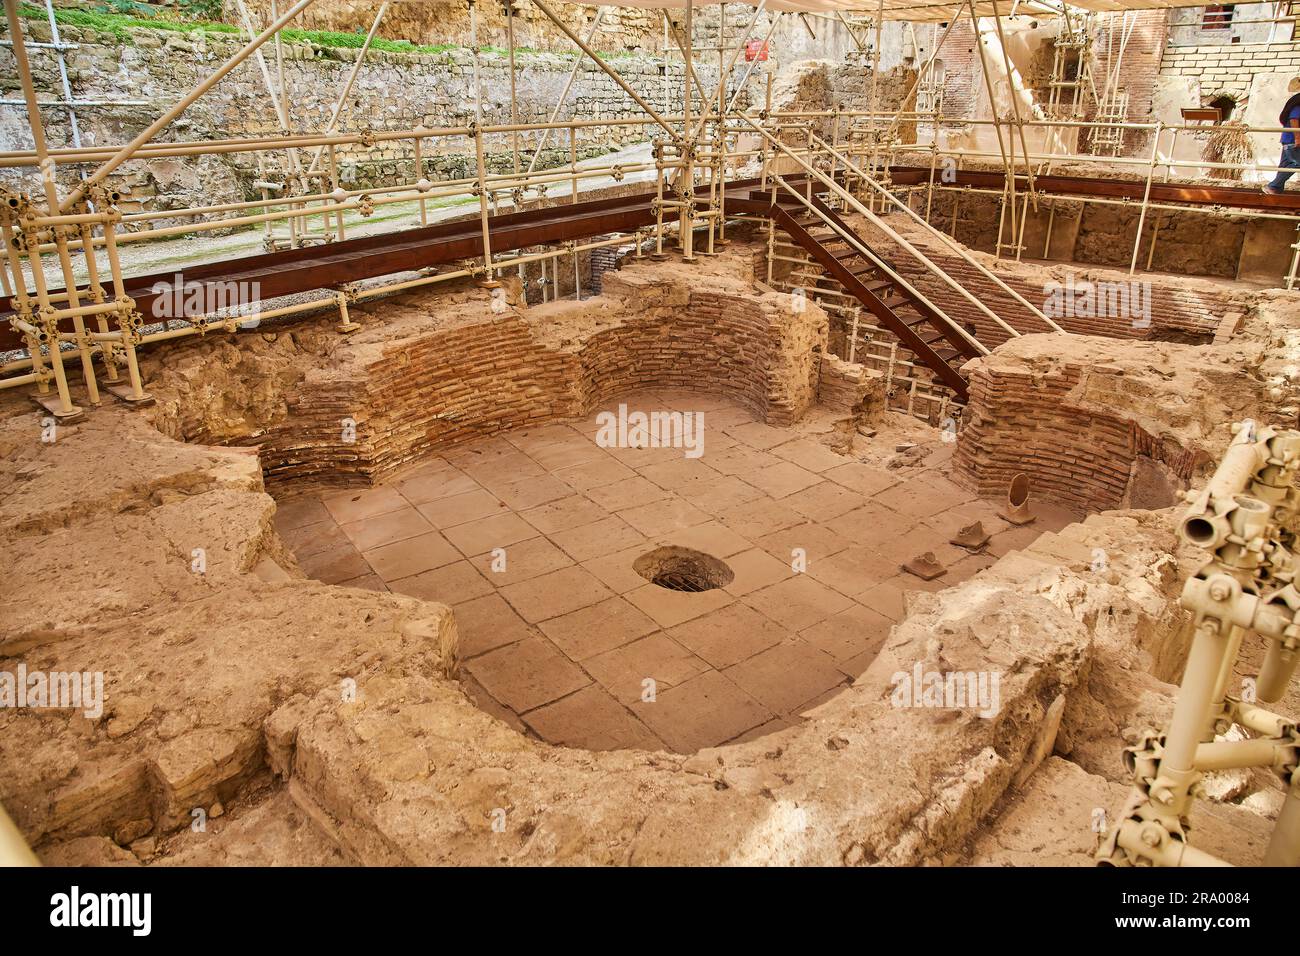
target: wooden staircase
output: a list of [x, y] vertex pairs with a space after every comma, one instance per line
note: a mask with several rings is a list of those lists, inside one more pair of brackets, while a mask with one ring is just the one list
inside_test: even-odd
[[770, 219], [818, 266], [873, 317], [878, 325], [893, 334], [904, 348], [914, 355], [917, 363], [930, 371], [935, 381], [950, 388], [960, 402], [967, 401], [967, 384], [959, 369], [964, 362], [981, 354], [974, 344], [925, 302], [860, 250], [868, 249], [880, 263], [884, 261], [842, 218], [815, 194], [803, 196], [812, 209], [793, 195], [780, 190], [774, 203], [771, 194], [751, 189], [743, 197], [727, 198], [728, 208], [760, 215]]

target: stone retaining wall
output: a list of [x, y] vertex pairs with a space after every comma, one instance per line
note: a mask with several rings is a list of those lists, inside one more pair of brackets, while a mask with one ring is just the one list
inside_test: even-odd
[[[60, 37], [76, 47], [66, 53], [74, 93], [80, 100], [150, 104], [105, 107], [82, 111], [78, 118], [84, 143], [125, 143], [204, 79], [243, 45], [235, 34], [128, 28], [116, 33], [64, 25]], [[475, 120], [473, 56], [465, 48], [436, 53], [368, 52], [339, 123], [343, 131], [465, 127]], [[113, 178], [113, 184], [129, 193], [123, 212], [156, 211], [260, 198], [252, 182], [283, 177], [288, 155], [282, 151], [265, 153], [266, 170], [259, 170], [254, 153], [233, 153], [127, 162]], [[280, 126], [255, 59], [250, 58], [202, 97], [155, 139], [186, 142], [279, 134]], [[284, 69], [293, 132], [324, 130], [360, 50], [286, 41]], [[575, 61], [575, 54], [528, 52], [516, 56], [517, 123], [549, 122]], [[409, 140], [337, 149], [341, 178], [354, 188], [416, 181], [413, 146]], [[583, 59], [559, 119], [598, 120], [646, 117], [641, 108], [590, 59]], [[660, 58], [639, 54], [611, 56], [605, 61], [663, 116], [681, 112], [682, 64], [669, 62], [666, 85]], [[466, 136], [427, 140], [423, 147], [423, 175], [434, 181], [472, 176], [475, 150]], [[511, 123], [509, 59], [495, 50], [480, 55], [485, 125]], [[576, 147], [582, 159], [651, 139], [659, 127], [648, 124], [619, 127], [590, 127], [577, 132]], [[47, 48], [29, 50], [38, 96], [52, 101], [63, 98], [57, 58]], [[0, 148], [17, 150], [33, 147], [23, 108], [0, 107]], [[510, 169], [512, 142], [508, 133], [486, 139], [490, 165], [499, 172]], [[47, 139], [53, 148], [72, 143], [65, 110], [45, 113]], [[538, 166], [569, 163], [567, 131], [551, 134]], [[702, 62], [695, 68], [702, 84], [717, 84], [717, 63]], [[0, 76], [17, 77], [9, 48], [0, 47]], [[28, 41], [48, 40], [49, 27], [27, 20]], [[0, 180], [36, 192], [37, 181], [5, 172]], [[539, 142], [523, 136], [519, 145], [526, 164]], [[77, 168], [64, 166], [61, 174], [71, 186]], [[314, 149], [300, 152], [299, 161], [310, 164]], [[268, 45], [268, 67], [276, 73]]]

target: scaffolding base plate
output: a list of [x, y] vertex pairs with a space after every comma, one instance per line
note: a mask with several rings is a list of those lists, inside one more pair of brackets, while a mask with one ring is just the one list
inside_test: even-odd
[[102, 389], [126, 404], [141, 407], [155, 404], [155, 397], [146, 392], [141, 398], [133, 397], [131, 388], [127, 383], [105, 384]]
[[61, 422], [72, 423], [85, 419], [85, 410], [74, 405], [71, 411], [66, 411], [61, 410], [59, 398], [56, 393], [44, 394], [34, 393], [30, 397], [36, 404]]

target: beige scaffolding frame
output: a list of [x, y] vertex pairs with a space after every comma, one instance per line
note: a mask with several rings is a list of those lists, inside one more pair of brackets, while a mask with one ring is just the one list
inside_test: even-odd
[[[198, 85], [126, 146], [47, 148], [15, 0], [5, 0], [20, 82], [31, 119], [35, 150], [0, 152], [0, 166], [42, 170], [46, 213], [28, 196], [7, 192], [0, 206], [0, 227], [17, 310], [10, 323], [25, 337], [29, 355], [0, 368], [0, 387], [34, 384], [54, 415], [76, 415], [64, 366], [64, 344], [78, 354], [89, 402], [100, 400], [94, 360], [100, 359], [113, 392], [128, 401], [146, 400], [136, 358], [137, 346], [333, 305], [339, 309], [343, 332], [357, 327], [347, 315], [348, 301], [443, 280], [447, 274], [381, 285], [375, 290], [338, 289], [310, 302], [263, 310], [252, 316], [204, 316], [184, 327], [150, 333], [124, 290], [119, 245], [244, 225], [289, 224], [291, 243], [314, 241], [305, 223], [318, 216], [325, 227], [319, 239], [344, 238], [344, 213], [372, 214], [378, 207], [415, 202], [425, 223], [429, 200], [468, 195], [477, 200], [484, 255], [468, 273], [488, 282], [507, 267], [555, 259], [596, 245], [572, 246], [545, 255], [498, 258], [492, 254], [489, 218], [505, 196], [517, 204], [530, 189], [540, 196], [551, 183], [568, 182], [574, 202], [582, 179], [655, 171], [655, 224], [642, 232], [663, 253], [666, 227], [675, 226], [676, 242], [687, 261], [695, 256], [695, 230], [706, 229], [705, 255], [725, 238], [727, 173], [761, 155], [765, 174], [777, 148], [741, 151], [729, 142], [756, 127], [765, 139], [824, 113], [769, 113], [761, 110], [762, 124], [735, 109], [759, 61], [753, 59], [727, 99], [728, 81], [765, 8], [770, 9], [769, 40], [790, 2], [757, 0], [733, 46], [727, 49], [725, 4], [717, 47], [719, 75], [716, 91], [707, 93], [694, 67], [699, 51], [690, 30], [695, 4], [661, 4], [685, 10], [685, 41], [674, 44], [682, 56], [683, 107], [681, 116], [662, 116], [589, 46], [600, 15], [584, 40], [542, 0], [533, 1], [580, 50], [639, 106], [645, 115], [606, 121], [556, 119], [569, 86], [548, 123], [484, 124], [476, 18], [471, 4], [475, 75], [475, 121], [459, 128], [340, 132], [337, 127], [351, 85], [387, 6], [382, 5], [324, 131], [186, 143], [157, 143], [152, 137], [223, 77], [259, 49], [315, 0], [298, 0]], [[133, 159], [222, 153], [313, 150], [299, 177], [300, 191], [281, 189], [279, 197], [187, 209], [124, 215], [117, 208], [118, 196], [104, 184], [113, 170]], [[831, 142], [810, 135], [808, 150], [796, 150], [798, 162], [837, 184], [841, 175], [853, 186], [842, 205], [853, 209], [864, 195], [873, 209], [899, 205], [888, 182], [888, 156], [917, 145], [892, 141], [904, 116], [934, 121], [936, 133], [931, 159], [955, 153], [937, 148], [937, 129], [943, 122], [992, 123], [1001, 143], [1001, 119], [973, 120], [878, 109], [858, 112], [835, 110]], [[373, 189], [340, 188], [337, 151], [408, 140], [415, 159], [414, 182]], [[1007, 179], [1003, 202], [1019, 257], [1025, 212], [1016, 210], [1016, 177], [1027, 178], [1025, 202], [1035, 198], [1034, 164], [1082, 157], [1029, 153], [1025, 127], [1089, 127], [1081, 121], [1027, 120], [1016, 114], [1002, 159]], [[578, 165], [575, 145], [578, 132], [595, 127], [652, 126], [661, 130], [651, 163]], [[422, 174], [425, 150], [454, 137], [474, 141], [475, 176], [431, 184]], [[950, 2], [923, 8], [949, 24], [930, 58], [933, 62], [963, 5], [975, 24], [982, 11], [1002, 13], [997, 0]], [[535, 164], [549, 134], [567, 132], [570, 165], [538, 172]], [[99, 164], [65, 199], [58, 196], [54, 174], [59, 164]], [[486, 139], [510, 136], [512, 172], [491, 174], [486, 169]], [[273, 82], [264, 60], [259, 66], [283, 127], [289, 121], [281, 55], [277, 55], [278, 82]], [[880, 66], [879, 25], [902, 9], [892, 0], [876, 0], [869, 25], [877, 32], [871, 59]], [[1163, 160], [1153, 157], [1135, 161], [1148, 167], [1143, 211], [1162, 207], [1148, 200], [1155, 169], [1194, 164]], [[542, 136], [526, 171], [519, 160], [519, 135]], [[67, 293], [51, 293], [44, 257], [53, 256]], [[80, 292], [70, 255], [82, 254], [89, 285]], [[872, 136], [859, 148], [848, 135], [864, 119]], [[1185, 127], [1126, 123], [1126, 128], [1162, 131]], [[328, 157], [328, 190], [322, 185], [321, 158]], [[179, 225], [150, 225], [161, 218], [192, 220]], [[835, 22], [849, 23], [843, 8], [834, 5]], [[950, 249], [983, 270], [966, 252], [949, 242]], [[118, 386], [119, 365], [126, 365], [127, 383]], [[59, 330], [59, 320], [72, 320], [73, 332]], [[513, 61], [513, 21], [508, 19], [510, 54]], [[510, 114], [517, 115], [512, 81]], [[695, 193], [699, 176], [708, 194]], [[1287, 284], [1295, 282], [1295, 258]]]

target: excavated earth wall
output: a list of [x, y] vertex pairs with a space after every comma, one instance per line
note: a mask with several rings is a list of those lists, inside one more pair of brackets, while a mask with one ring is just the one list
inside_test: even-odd
[[[149, 412], [107, 404], [49, 439], [40, 414], [7, 397], [0, 429], [0, 592], [8, 614], [0, 634], [0, 670], [103, 673], [103, 708], [0, 708], [0, 799], [45, 859], [110, 862], [179, 861], [246, 833], [223, 815], [292, 814], [328, 848], [307, 850], [296, 837], [263, 852], [274, 863], [332, 858], [365, 863], [592, 863], [909, 864], [955, 861], [987, 820], [1054, 750], [1093, 773], [1114, 774], [1121, 740], [1166, 717], [1183, 652], [1176, 596], [1184, 572], [1168, 512], [1103, 513], [1009, 554], [959, 587], [915, 595], [875, 661], [849, 689], [810, 713], [807, 722], [751, 742], [688, 754], [574, 751], [529, 739], [472, 705], [458, 683], [456, 622], [446, 604], [307, 581], [277, 537], [264, 479], [316, 481], [341, 468], [350, 482], [384, 475], [475, 426], [481, 434], [581, 411], [649, 378], [727, 390], [779, 425], [814, 402], [822, 368], [833, 374], [837, 399], [860, 375], [823, 355], [825, 316], [815, 309], [792, 316], [788, 297], [749, 289], [740, 274], [629, 266], [599, 299], [497, 315], [482, 290], [462, 289], [432, 300], [396, 299], [375, 304], [351, 339], [310, 321], [242, 335], [247, 350], [217, 338], [150, 355], [144, 366], [158, 405]], [[898, 675], [921, 672], [998, 674], [998, 704], [987, 715], [899, 700]], [[1280, 312], [1260, 311], [1259, 343], [1237, 378], [1276, 377], [1262, 413], [1286, 401], [1291, 335]], [[457, 374], [469, 374], [478, 389], [499, 378], [515, 403], [498, 416], [454, 390]], [[1206, 456], [1227, 439], [1210, 430], [1216, 416], [1240, 410], [1210, 402], [1194, 418]], [[1185, 422], [1156, 423], [1173, 405], [1144, 401], [1148, 432], [1192, 434]], [[356, 448], [327, 433], [348, 412], [356, 416]], [[475, 325], [510, 338], [466, 345]], [[196, 810], [213, 823], [196, 833]]]

